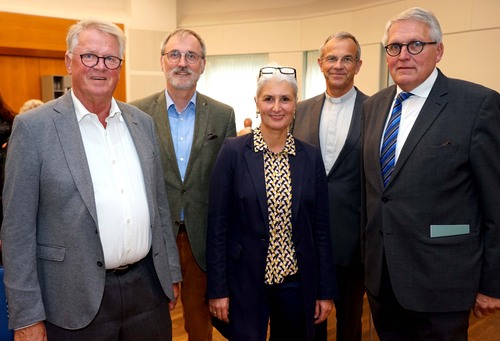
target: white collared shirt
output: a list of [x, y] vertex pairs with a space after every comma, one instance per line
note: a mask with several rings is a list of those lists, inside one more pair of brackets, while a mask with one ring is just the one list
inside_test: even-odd
[[108, 125], [104, 128], [96, 114], [89, 112], [76, 97], [72, 91], [71, 93], [91, 175], [97, 212], [99, 233], [104, 253], [104, 258], [107, 270], [123, 265], [135, 263], [145, 257], [149, 251], [151, 244], [150, 218], [142, 169], [134, 143], [116, 101], [112, 99], [109, 117], [105, 119]]
[[[400, 124], [396, 145], [395, 157], [396, 163], [404, 145], [417, 118], [438, 76], [438, 72], [436, 67], [429, 77], [421, 84], [410, 92], [414, 95], [406, 99], [402, 104], [402, 108]], [[397, 86], [396, 95], [393, 100], [393, 103], [390, 109], [385, 126], [387, 126], [394, 103], [397, 96], [403, 90]], [[382, 135], [381, 146], [383, 139]]]
[[319, 132], [320, 148], [325, 166], [326, 174], [329, 173], [345, 143], [349, 130], [353, 114], [354, 106], [357, 93], [353, 86], [345, 95], [337, 98], [332, 97], [325, 93], [326, 98], [323, 106], [320, 121]]

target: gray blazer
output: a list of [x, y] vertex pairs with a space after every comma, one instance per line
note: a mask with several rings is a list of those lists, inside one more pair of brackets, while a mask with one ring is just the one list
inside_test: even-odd
[[[27, 113], [16, 117], [9, 145], [6, 168], [6, 180], [4, 190], [4, 217], [2, 231], [6, 291], [9, 304], [9, 328], [19, 328], [39, 321], [46, 320], [65, 329], [76, 329], [84, 327], [90, 323], [99, 309], [105, 285], [106, 270], [100, 237], [91, 176], [71, 96], [69, 93]], [[137, 150], [144, 177], [153, 236], [152, 251], [155, 268], [165, 294], [173, 300], [172, 284], [181, 280], [180, 266], [175, 240], [172, 233], [169, 208], [162, 177], [162, 171], [154, 125], [150, 117], [132, 106], [118, 102], [121, 111]]]
[[[363, 232], [365, 243], [365, 287], [374, 295], [379, 294], [384, 256], [395, 296], [404, 308], [416, 311], [437, 312], [464, 311], [473, 308], [477, 292], [500, 298], [500, 212], [498, 205], [500, 190], [500, 95], [495, 91], [473, 83], [448, 78], [440, 72], [414, 124], [402, 149], [387, 187], [383, 188], [380, 165], [380, 143], [388, 113], [396, 92], [395, 85], [381, 90], [364, 103], [363, 169], [366, 197], [363, 207], [366, 214]], [[437, 231], [441, 236], [433, 236], [432, 231]]]
[[236, 136], [235, 117], [233, 108], [197, 92], [195, 127], [193, 141], [184, 181], [181, 178], [176, 159], [167, 112], [165, 90], [158, 93], [131, 103], [153, 117], [159, 137], [165, 184], [167, 189], [175, 237], [178, 232], [178, 225], [174, 223], [179, 220], [179, 214], [184, 207], [186, 227], [194, 257], [201, 268], [206, 270], [206, 242], [209, 189], [212, 169], [224, 139]]
[[[356, 97], [353, 114], [346, 141], [338, 157], [327, 176], [330, 218], [330, 229], [332, 237], [335, 264], [347, 266], [361, 263], [360, 234], [360, 225], [361, 188], [360, 175], [361, 149], [361, 115], [363, 102], [369, 97], [356, 88]], [[319, 146], [319, 128], [321, 114], [326, 94], [322, 94], [300, 102], [297, 104], [296, 118], [294, 122], [293, 135], [298, 139]]]

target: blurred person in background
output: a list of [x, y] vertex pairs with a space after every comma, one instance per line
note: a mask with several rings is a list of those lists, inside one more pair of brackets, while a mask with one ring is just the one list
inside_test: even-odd
[[249, 118], [245, 118], [244, 123], [244, 128], [240, 130], [237, 134], [237, 136], [239, 136], [247, 134], [252, 132], [253, 131], [252, 126], [252, 120]]
[[44, 102], [38, 99], [29, 99], [23, 104], [19, 110], [19, 114], [23, 113], [31, 109], [33, 109], [39, 106], [44, 104]]

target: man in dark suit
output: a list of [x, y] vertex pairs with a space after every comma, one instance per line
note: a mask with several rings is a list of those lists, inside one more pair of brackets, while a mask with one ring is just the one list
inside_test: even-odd
[[[361, 117], [362, 105], [367, 96], [354, 87], [354, 78], [361, 68], [361, 49], [356, 37], [346, 32], [339, 32], [328, 37], [321, 47], [318, 64], [326, 80], [326, 93], [298, 103], [293, 133], [296, 138], [320, 146], [325, 165], [329, 192], [330, 228], [334, 250], [339, 295], [335, 302], [337, 325], [337, 340], [360, 341], [362, 333], [361, 318], [363, 307], [364, 285], [364, 268], [361, 260], [360, 237], [360, 213], [361, 191], [360, 173], [361, 129]], [[317, 326], [315, 340], [327, 340], [327, 321]]]
[[[435, 65], [441, 60], [444, 50], [440, 25], [433, 14], [421, 8], [410, 8], [388, 22], [383, 40], [388, 67], [395, 84], [375, 94], [364, 105], [363, 174], [366, 193], [364, 204], [366, 215], [363, 234], [365, 241], [365, 281], [375, 326], [381, 340], [466, 340], [470, 310], [478, 317], [500, 309], [500, 211], [497, 204], [500, 198], [500, 95], [495, 91], [476, 84], [446, 77]], [[403, 101], [393, 101], [401, 91]]]
[[169, 310], [174, 308], [181, 275], [178, 253], [172, 231], [166, 193], [163, 183], [159, 151], [153, 120], [137, 108], [115, 100], [112, 96], [119, 80], [126, 37], [116, 25], [102, 21], [84, 20], [70, 27], [67, 38], [68, 48], [65, 59], [67, 69], [72, 78], [73, 90], [58, 99], [16, 117], [8, 149], [4, 195], [4, 219], [2, 229], [6, 290], [9, 306], [9, 327], [15, 330], [16, 340], [161, 340], [172, 340], [172, 328]]
[[181, 289], [185, 328], [191, 341], [204, 341], [212, 339], [211, 317], [206, 300], [206, 262], [205, 257], [208, 202], [210, 179], [214, 162], [224, 139], [236, 135], [234, 111], [231, 107], [216, 101], [196, 91], [197, 81], [204, 71], [206, 51], [205, 43], [196, 32], [185, 29], [179, 29], [165, 36], [161, 49], [161, 66], [166, 78], [166, 89], [150, 96], [132, 103], [153, 117], [159, 135], [165, 182], [171, 210], [174, 230], [177, 240], [183, 277]]

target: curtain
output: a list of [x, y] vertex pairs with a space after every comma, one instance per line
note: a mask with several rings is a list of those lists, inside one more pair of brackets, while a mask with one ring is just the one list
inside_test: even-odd
[[268, 54], [250, 54], [248, 55], [237, 55], [207, 56], [207, 61], [204, 74], [201, 76], [197, 86], [197, 90], [204, 94], [233, 107], [235, 111], [237, 131], [243, 128], [243, 122], [246, 117], [251, 118], [253, 122], [253, 128], [257, 127], [260, 123], [260, 119], [255, 117], [256, 106], [254, 99], [256, 91], [256, 86], [259, 69], [267, 64]]
[[315, 96], [325, 92], [325, 80], [317, 62], [317, 59], [319, 54], [319, 50], [314, 50], [305, 52], [305, 63], [306, 63], [304, 79], [304, 95], [303, 99], [308, 99]]

